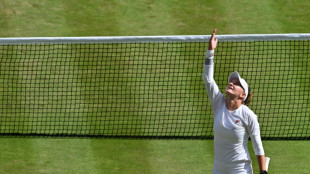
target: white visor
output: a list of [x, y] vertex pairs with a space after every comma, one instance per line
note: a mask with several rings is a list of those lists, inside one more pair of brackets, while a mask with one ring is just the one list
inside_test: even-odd
[[248, 94], [248, 85], [244, 79], [240, 77], [239, 73], [236, 71], [234, 72], [232, 72], [229, 77], [228, 79], [228, 83], [229, 83], [234, 79], [236, 78], [240, 80], [239, 81], [241, 84], [244, 90], [246, 95], [244, 99], [243, 100], [244, 102], [247, 98]]

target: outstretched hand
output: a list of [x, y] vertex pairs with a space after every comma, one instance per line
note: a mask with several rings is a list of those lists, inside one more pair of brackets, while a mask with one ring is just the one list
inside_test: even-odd
[[215, 50], [216, 46], [217, 46], [218, 38], [215, 38], [216, 29], [214, 29], [214, 30], [209, 41], [209, 45], [208, 50]]

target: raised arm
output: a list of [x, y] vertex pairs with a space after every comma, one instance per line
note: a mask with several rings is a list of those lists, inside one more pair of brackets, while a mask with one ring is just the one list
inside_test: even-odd
[[218, 39], [215, 38], [216, 28], [213, 32], [209, 41], [209, 44], [204, 64], [204, 69], [203, 78], [208, 95], [209, 100], [211, 101], [212, 107], [216, 104], [215, 103], [219, 101], [218, 99], [219, 94], [221, 94], [217, 85], [214, 80], [213, 75], [214, 77], [214, 64], [213, 60], [214, 56], [214, 51], [217, 45]]
[[209, 43], [208, 50], [207, 50], [205, 62], [204, 67], [204, 73], [207, 78], [207, 79], [204, 80], [210, 81], [213, 80], [213, 72], [214, 74], [213, 65], [214, 51], [217, 45], [218, 40], [219, 39], [215, 38], [216, 30], [215, 28], [210, 38]]

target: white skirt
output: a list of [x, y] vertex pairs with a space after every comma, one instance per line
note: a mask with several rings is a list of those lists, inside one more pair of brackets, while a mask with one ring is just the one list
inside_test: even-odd
[[228, 163], [226, 162], [222, 162], [215, 160], [212, 174], [253, 174], [253, 171], [251, 161], [241, 161]]

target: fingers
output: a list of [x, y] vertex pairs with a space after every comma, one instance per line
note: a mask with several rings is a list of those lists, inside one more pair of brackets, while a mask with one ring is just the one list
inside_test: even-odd
[[218, 38], [216, 38], [215, 40], [216, 44], [218, 42]]
[[214, 40], [214, 39], [216, 32], [217, 28], [216, 30], [215, 28], [211, 36], [210, 41]]
[[217, 30], [216, 27], [213, 32], [213, 34], [214, 36]]
[[215, 38], [215, 35], [217, 30], [215, 28], [210, 38], [208, 50], [214, 50], [216, 48], [218, 40], [218, 38]]

